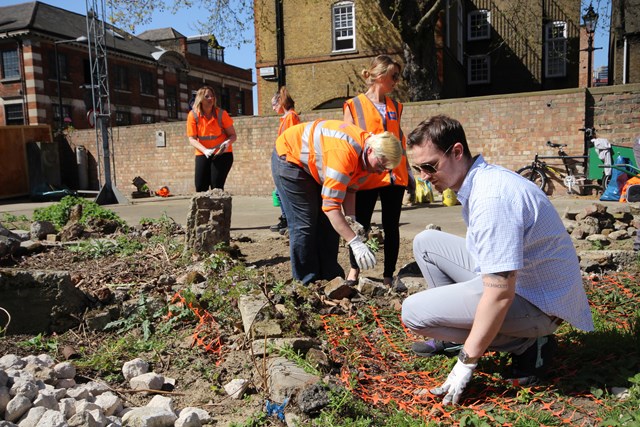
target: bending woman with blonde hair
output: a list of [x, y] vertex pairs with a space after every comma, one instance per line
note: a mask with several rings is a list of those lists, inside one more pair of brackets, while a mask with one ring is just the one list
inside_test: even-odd
[[195, 186], [198, 193], [214, 188], [224, 189], [225, 182], [233, 163], [232, 143], [238, 139], [233, 125], [233, 121], [225, 110], [216, 106], [216, 100], [213, 89], [209, 86], [203, 86], [197, 91], [194, 103], [187, 120], [187, 133], [190, 143], [195, 149]]
[[[355, 198], [355, 218], [366, 230], [370, 229], [371, 219], [377, 199], [380, 197], [382, 212], [382, 224], [384, 232], [384, 267], [383, 278], [385, 285], [391, 285], [398, 257], [400, 241], [399, 225], [403, 196], [408, 186], [414, 185], [406, 154], [406, 140], [401, 129], [400, 122], [403, 109], [402, 104], [385, 95], [394, 90], [400, 78], [401, 68], [400, 64], [387, 55], [379, 55], [371, 61], [369, 68], [362, 70], [362, 76], [368, 86], [368, 91], [345, 102], [344, 109], [344, 121], [354, 124], [367, 131], [374, 133], [388, 131], [394, 134], [402, 143], [402, 159], [394, 169], [383, 174], [372, 174], [360, 187]], [[347, 283], [352, 286], [358, 283], [360, 270], [351, 250], [350, 259], [351, 269], [347, 277]]]
[[293, 277], [305, 284], [318, 280], [331, 280], [338, 276], [344, 278], [344, 271], [338, 262], [339, 236], [348, 242], [360, 269], [373, 268], [376, 262], [374, 255], [352, 230], [344, 215], [354, 215], [354, 192], [370, 173], [379, 174], [396, 167], [402, 158], [402, 147], [397, 138], [389, 132], [374, 135], [355, 126], [336, 120], [318, 120], [293, 126], [278, 137], [272, 157], [272, 174], [288, 220], [291, 265]]

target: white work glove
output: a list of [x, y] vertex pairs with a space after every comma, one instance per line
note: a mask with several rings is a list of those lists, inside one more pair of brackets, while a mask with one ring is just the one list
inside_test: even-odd
[[207, 158], [209, 158], [214, 154], [215, 150], [209, 148], [204, 150], [203, 153]]
[[220, 146], [219, 145], [215, 154], [217, 156], [224, 153], [228, 147], [229, 146], [229, 142], [230, 141], [226, 140]]
[[354, 256], [359, 268], [362, 270], [370, 269], [374, 267], [376, 263], [375, 256], [365, 243], [363, 243], [359, 236], [356, 235], [352, 240], [348, 242], [348, 243], [352, 250]]
[[473, 372], [477, 365], [478, 364], [465, 364], [458, 360], [456, 364], [448, 376], [444, 384], [440, 387], [430, 390], [431, 393], [439, 396], [446, 393], [442, 403], [446, 405], [451, 403], [457, 405], [466, 386], [472, 377]]

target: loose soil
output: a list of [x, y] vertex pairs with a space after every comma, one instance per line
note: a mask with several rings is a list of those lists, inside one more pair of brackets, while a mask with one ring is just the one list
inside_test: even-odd
[[[167, 377], [176, 379], [176, 388], [171, 392], [177, 407], [196, 406], [207, 409], [214, 417], [214, 425], [226, 426], [233, 422], [241, 423], [264, 407], [266, 396], [262, 395], [265, 379], [258, 361], [250, 355], [244, 335], [240, 329], [223, 331], [225, 351], [221, 359], [204, 351], [192, 342], [192, 326], [183, 330], [164, 353], [142, 350], [136, 355], [151, 362], [151, 369]], [[75, 285], [91, 297], [96, 305], [109, 301], [114, 286], [130, 287], [129, 296], [135, 300], [139, 294], [168, 300], [175, 294], [174, 280], [188, 273], [199, 260], [194, 258], [192, 263], [179, 262], [178, 257], [169, 254], [161, 244], [147, 246], [143, 251], [129, 257], [109, 256], [87, 260], [60, 246], [52, 246], [41, 252], [3, 265], [21, 269], [69, 271]], [[275, 233], [269, 234], [232, 234], [233, 256], [248, 267], [273, 276], [273, 282], [288, 282], [291, 278], [289, 256], [288, 238]], [[63, 350], [80, 353], [85, 357], [101, 348], [102, 343], [115, 337], [115, 333], [93, 332], [83, 322], [78, 328], [59, 336], [57, 351], [52, 355], [60, 361], [64, 359]], [[133, 405], [143, 405], [150, 398], [127, 391], [128, 386], [117, 373], [79, 369], [79, 379], [97, 379], [108, 383]], [[237, 401], [227, 398], [221, 386], [235, 378], [244, 378], [252, 381], [248, 392], [254, 398]], [[1, 354], [15, 353], [22, 356], [34, 353], [34, 348], [18, 345], [33, 336], [0, 336]], [[415, 271], [411, 241], [403, 239], [396, 270]], [[404, 296], [391, 293], [381, 297], [376, 303], [380, 306], [397, 306]], [[382, 283], [382, 262], [375, 269], [365, 272], [364, 277]], [[346, 272], [349, 267], [347, 247], [341, 246], [339, 260]], [[185, 233], [176, 226], [173, 236], [181, 240]], [[630, 244], [628, 239], [620, 244], [626, 250]], [[110, 357], [118, 358], [117, 352]]]

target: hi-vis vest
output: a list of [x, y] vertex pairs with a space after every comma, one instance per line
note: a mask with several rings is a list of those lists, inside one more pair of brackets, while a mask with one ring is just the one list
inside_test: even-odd
[[362, 157], [365, 147], [364, 141], [368, 138], [369, 133], [353, 125], [336, 120], [318, 120], [293, 126], [286, 130], [276, 139], [276, 151], [279, 156], [286, 156], [287, 161], [297, 165], [314, 178], [316, 182], [322, 186], [321, 194], [322, 198], [322, 210], [326, 212], [331, 210], [340, 209], [346, 195], [347, 191], [356, 191], [361, 184], [365, 182], [369, 173], [363, 169]]
[[300, 119], [297, 113], [293, 109], [289, 109], [280, 119], [280, 123], [278, 131], [278, 136], [280, 136], [284, 131], [290, 127], [301, 123]]
[[[212, 127], [217, 128], [213, 133], [205, 134], [209, 128], [209, 131], [212, 125], [211, 121], [206, 121], [206, 117], [199, 117], [197, 112], [193, 110], [190, 111], [189, 115], [195, 122], [195, 129], [196, 135], [189, 135], [187, 136], [196, 138], [201, 144], [207, 148], [216, 148], [222, 144], [227, 138], [227, 136], [224, 130], [223, 119], [225, 110], [221, 108], [217, 108], [217, 115], [214, 115], [218, 122]], [[195, 155], [203, 155], [199, 150], [195, 150]], [[230, 145], [225, 152], [232, 152], [232, 148]], [[198, 122], [202, 119], [202, 123]]]
[[400, 123], [403, 109], [402, 104], [390, 98], [385, 96], [386, 108], [386, 116], [384, 119], [371, 100], [365, 94], [361, 94], [345, 102], [344, 109], [348, 108], [356, 126], [375, 134], [381, 133], [386, 130], [392, 133], [401, 141], [403, 149], [403, 156], [399, 165], [389, 173], [379, 174], [371, 174], [365, 183], [359, 187], [361, 190], [381, 187], [391, 185], [408, 186], [408, 162], [406, 154], [406, 139], [403, 134]]

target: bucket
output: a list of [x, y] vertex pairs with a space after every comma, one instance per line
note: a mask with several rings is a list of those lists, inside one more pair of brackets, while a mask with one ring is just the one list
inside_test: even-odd
[[457, 203], [457, 197], [454, 191], [449, 188], [448, 188], [444, 190], [443, 195], [443, 204], [448, 207], [455, 206]]
[[273, 206], [276, 207], [280, 207], [281, 205], [280, 200], [278, 195], [277, 190], [273, 190], [272, 195]]

